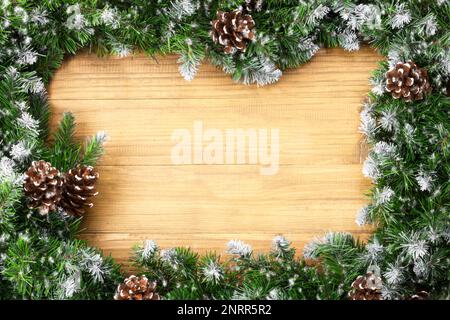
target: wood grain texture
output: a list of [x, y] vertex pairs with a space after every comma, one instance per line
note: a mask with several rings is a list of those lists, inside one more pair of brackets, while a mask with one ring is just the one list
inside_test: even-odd
[[[309, 240], [330, 230], [347, 231], [364, 238], [371, 229], [357, 227], [354, 222], [356, 211], [367, 201], [364, 195], [371, 183], [361, 175], [361, 137], [357, 130], [360, 105], [369, 89], [368, 77], [381, 58], [367, 47], [356, 53], [348, 53], [338, 49], [323, 49], [307, 64], [297, 69], [286, 71], [279, 83], [266, 87], [246, 86], [234, 83], [228, 76], [207, 64], [203, 65], [196, 79], [188, 83], [179, 76], [175, 56], [158, 57], [156, 61], [142, 55], [122, 59], [97, 57], [84, 52], [66, 60], [52, 81], [49, 90], [53, 115], [51, 123], [53, 129], [64, 111], [73, 111], [78, 123], [77, 137], [82, 138], [104, 129], [110, 136], [105, 155], [98, 167], [100, 174], [99, 195], [95, 200], [95, 207], [87, 213], [81, 237], [110, 253], [121, 262], [126, 262], [132, 245], [146, 239], [155, 239], [162, 247], [189, 246], [201, 252], [212, 250], [224, 253], [227, 240], [238, 238], [252, 244], [256, 251], [268, 250], [273, 235], [283, 233], [300, 249]], [[191, 128], [195, 120], [201, 120], [206, 128], [226, 129], [231, 128], [280, 129], [280, 168], [278, 174], [271, 176], [259, 175], [259, 165], [173, 165], [170, 156], [174, 143], [170, 140], [174, 129]]]

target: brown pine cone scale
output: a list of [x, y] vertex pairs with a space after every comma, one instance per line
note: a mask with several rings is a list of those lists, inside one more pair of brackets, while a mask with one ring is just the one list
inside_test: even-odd
[[99, 175], [92, 166], [80, 166], [80, 165], [75, 168], [70, 170], [65, 174], [64, 179], [63, 191], [60, 205], [69, 215], [80, 216], [84, 214], [87, 208], [94, 206], [90, 199], [98, 194], [95, 187], [95, 184], [98, 179]]
[[139, 277], [132, 275], [125, 279], [124, 282], [118, 285], [114, 299], [117, 300], [161, 300], [160, 295], [155, 291], [156, 287], [156, 282], [149, 281], [145, 275]]
[[358, 276], [351, 286], [353, 291], [350, 291], [349, 296], [351, 300], [382, 300], [381, 293], [381, 277], [378, 276], [371, 272], [367, 272], [365, 276]]
[[32, 164], [25, 173], [25, 177], [23, 186], [25, 195], [28, 199], [28, 207], [31, 209], [38, 208], [40, 215], [45, 215], [52, 211], [56, 210], [56, 207], [61, 198], [62, 188], [62, 184], [63, 182], [59, 171], [48, 162], [42, 160], [38, 161], [33, 161]]
[[400, 62], [398, 63], [386, 73], [386, 91], [390, 92], [395, 99], [399, 99], [400, 98], [407, 102], [422, 100], [431, 90], [429, 82], [427, 70], [419, 68], [415, 63], [410, 60], [405, 63]]
[[238, 51], [245, 52], [246, 49], [249, 42], [255, 38], [254, 28], [256, 24], [250, 14], [244, 14], [240, 9], [229, 12], [218, 11], [216, 15], [216, 19], [212, 21], [212, 26], [211, 35], [214, 42], [222, 45], [225, 53], [230, 54], [234, 53]]

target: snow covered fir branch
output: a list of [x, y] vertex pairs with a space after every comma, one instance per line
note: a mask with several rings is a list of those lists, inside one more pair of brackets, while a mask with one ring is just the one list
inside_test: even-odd
[[[450, 21], [450, 2], [443, 0], [306, 0], [302, 1], [282, 0], [157, 0], [104, 1], [100, 0], [0, 0], [0, 299], [344, 299], [450, 299], [449, 133]], [[161, 248], [150, 240], [135, 249], [132, 261], [139, 276], [127, 278], [117, 263], [77, 237], [87, 198], [95, 195], [95, 165], [102, 153], [106, 135], [101, 132], [85, 142], [74, 141], [75, 118], [70, 114], [64, 115], [53, 137], [49, 139], [49, 108], [46, 87], [65, 57], [87, 47], [101, 55], [128, 56], [139, 50], [153, 57], [158, 54], [178, 54], [180, 75], [191, 81], [205, 60], [244, 84], [269, 85], [279, 80], [284, 70], [307, 63], [321, 47], [340, 47], [349, 51], [356, 51], [364, 44], [369, 44], [388, 58], [374, 71], [371, 81], [373, 87], [362, 107], [360, 129], [371, 149], [362, 173], [374, 182], [366, 204], [355, 216], [357, 225], [372, 224], [375, 232], [365, 244], [346, 233], [329, 233], [312, 241], [298, 254], [285, 237], [275, 236], [270, 253], [256, 255], [250, 245], [238, 240], [229, 241], [227, 254], [221, 257], [217, 254], [199, 255], [186, 248]]]

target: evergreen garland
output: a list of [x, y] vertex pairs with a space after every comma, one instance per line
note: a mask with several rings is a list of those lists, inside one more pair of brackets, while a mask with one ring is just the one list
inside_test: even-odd
[[[160, 250], [152, 240], [136, 248], [133, 260], [138, 271], [157, 283], [157, 290], [166, 299], [347, 299], [354, 280], [368, 270], [378, 272], [382, 279], [381, 294], [382, 299], [407, 299], [424, 290], [434, 299], [450, 299], [449, 147], [450, 3], [444, 0], [304, 0], [259, 0], [251, 13], [256, 25], [256, 36], [243, 52], [228, 54], [210, 37], [211, 23], [218, 11], [230, 11], [251, 5], [251, 1], [193, 0], [109, 0], [1, 0], [0, 8], [0, 299], [111, 299], [124, 276], [115, 262], [76, 238], [80, 220], [60, 210], [42, 216], [27, 208], [22, 186], [24, 173], [33, 160], [46, 160], [63, 173], [78, 164], [94, 165], [102, 153], [105, 135], [100, 133], [83, 144], [72, 139], [75, 121], [71, 114], [65, 114], [49, 145], [48, 128], [49, 110], [46, 89], [52, 74], [61, 64], [65, 56], [87, 47], [101, 55], [113, 54], [123, 57], [141, 49], [150, 55], [174, 53], [179, 55], [180, 73], [187, 80], [193, 79], [200, 65], [205, 59], [243, 83], [264, 85], [276, 82], [284, 69], [296, 67], [308, 61], [321, 47], [341, 47], [350, 51], [358, 50], [362, 42], [367, 42], [388, 58], [374, 73], [372, 79], [373, 89], [362, 109], [360, 130], [372, 148], [362, 173], [374, 180], [369, 205], [361, 209], [356, 218], [358, 224], [373, 224], [377, 227], [367, 244], [361, 244], [347, 233], [330, 233], [308, 244], [303, 251], [303, 258], [296, 258], [288, 240], [281, 236], [274, 238], [272, 252], [256, 256], [249, 245], [233, 240], [227, 246], [232, 258], [222, 259], [213, 253], [202, 256], [183, 248]], [[385, 89], [385, 72], [399, 62], [411, 60], [428, 71], [432, 92], [420, 101], [408, 102], [394, 99]]]

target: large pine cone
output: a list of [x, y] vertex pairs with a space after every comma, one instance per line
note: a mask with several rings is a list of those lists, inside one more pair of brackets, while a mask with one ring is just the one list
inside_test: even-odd
[[144, 276], [137, 277], [133, 275], [123, 281], [125, 282], [118, 285], [114, 299], [117, 300], [160, 300], [160, 295], [155, 291], [156, 287], [156, 282], [151, 282]]
[[248, 42], [254, 39], [255, 35], [253, 29], [255, 25], [253, 18], [248, 14], [243, 14], [241, 10], [235, 10], [231, 12], [226, 12], [218, 11], [216, 15], [216, 19], [212, 21], [212, 28], [211, 33], [213, 41], [224, 46], [224, 52], [231, 54], [237, 51], [245, 52]]
[[96, 196], [98, 193], [95, 188], [95, 184], [99, 176], [92, 166], [80, 166], [80, 165], [75, 168], [70, 170], [65, 174], [64, 179], [63, 192], [60, 204], [63, 209], [70, 215], [76, 216], [80, 216], [85, 213], [85, 209], [93, 206], [93, 204], [90, 200], [90, 198]]
[[429, 82], [427, 70], [419, 68], [415, 63], [410, 60], [405, 63], [400, 62], [386, 73], [386, 90], [392, 94], [395, 99], [401, 98], [408, 102], [412, 101], [421, 100], [431, 91], [431, 88]]
[[367, 272], [365, 276], [358, 276], [356, 280], [352, 284], [352, 291], [350, 291], [349, 296], [351, 300], [382, 300], [381, 295], [381, 287], [382, 281], [380, 277], [371, 272]]
[[43, 160], [38, 161], [33, 161], [32, 164], [25, 173], [25, 178], [23, 186], [24, 190], [24, 194], [28, 197], [28, 207], [32, 209], [36, 207], [41, 215], [45, 215], [55, 210], [57, 205], [61, 198], [62, 188], [62, 179], [60, 175], [60, 172], [49, 163]]

